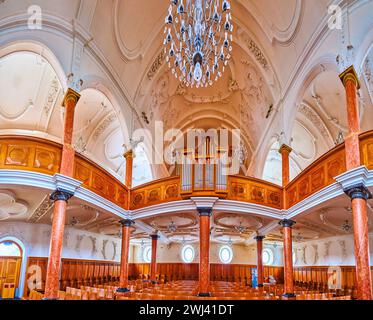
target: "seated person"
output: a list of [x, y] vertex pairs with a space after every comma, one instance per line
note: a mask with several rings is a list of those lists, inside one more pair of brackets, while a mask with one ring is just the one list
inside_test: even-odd
[[276, 285], [276, 281], [274, 277], [271, 275], [269, 277], [269, 283], [272, 285]]

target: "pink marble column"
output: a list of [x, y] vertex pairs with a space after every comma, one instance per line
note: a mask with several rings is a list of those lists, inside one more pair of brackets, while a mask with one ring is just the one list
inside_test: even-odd
[[254, 238], [257, 242], [257, 267], [258, 287], [261, 288], [262, 288], [264, 284], [264, 271], [262, 255], [263, 249], [263, 239], [266, 237], [262, 236], [258, 236]]
[[152, 246], [151, 265], [151, 269], [150, 280], [154, 285], [157, 281], [156, 277], [157, 271], [157, 247], [159, 236], [160, 235], [151, 235], [152, 242]]
[[353, 66], [350, 67], [340, 75], [340, 78], [343, 83], [345, 87], [346, 94], [347, 110], [347, 117], [348, 121], [349, 133], [345, 140], [346, 160], [346, 164], [347, 170], [350, 170], [360, 166], [361, 165], [360, 156], [359, 136], [360, 132], [360, 123], [358, 105], [358, 98], [357, 91], [360, 87], [358, 77]]
[[48, 262], [47, 269], [45, 291], [44, 300], [58, 300], [59, 283], [61, 267], [61, 255], [62, 251], [65, 221], [67, 202], [73, 195], [67, 191], [61, 190], [56, 190], [51, 196], [51, 200], [55, 201], [54, 207], [51, 236]]
[[130, 230], [131, 226], [135, 223], [133, 220], [129, 220], [128, 219], [120, 221], [120, 222], [122, 226], [122, 240], [121, 255], [121, 259], [120, 278], [119, 287], [117, 290], [118, 293], [125, 293], [130, 291], [128, 287], [129, 262], [128, 261], [129, 257], [130, 239]]
[[[67, 191], [58, 189], [51, 195], [51, 200], [55, 201], [53, 216], [49, 257], [46, 277], [45, 296], [46, 300], [58, 299], [59, 282], [61, 263], [61, 256], [64, 232], [67, 201], [74, 195]], [[69, 88], [65, 96], [63, 105], [65, 108], [64, 124], [63, 141], [62, 157], [61, 162], [60, 173], [73, 178], [74, 168], [74, 162], [75, 152], [72, 146], [73, 129], [74, 121], [74, 115], [75, 107], [81, 95]]]
[[287, 186], [290, 181], [290, 153], [292, 152], [292, 148], [284, 144], [280, 147], [279, 151], [282, 156], [282, 183], [283, 187]]
[[133, 166], [134, 152], [131, 150], [124, 154], [124, 156], [126, 160], [126, 170], [125, 185], [129, 188], [133, 187], [132, 186], [133, 172]]
[[366, 201], [372, 197], [371, 193], [369, 191], [364, 185], [360, 184], [346, 190], [345, 191], [347, 195], [351, 198], [352, 204], [352, 210], [354, 234], [354, 247], [356, 266], [356, 279], [357, 295], [359, 300], [372, 300], [372, 284], [369, 260], [369, 242], [368, 227], [367, 206]]
[[[371, 278], [369, 262], [369, 249], [368, 226], [368, 221], [366, 203], [367, 199], [371, 198], [370, 192], [362, 183], [344, 191], [351, 198], [352, 204], [352, 211], [354, 230], [354, 239], [356, 270], [356, 283], [359, 300], [372, 300]], [[357, 92], [360, 87], [358, 76], [352, 65], [339, 76], [344, 85], [346, 92], [347, 114], [349, 130], [349, 134], [345, 139], [346, 165], [348, 171], [361, 166], [359, 137], [360, 131], [360, 124], [358, 102], [358, 96]]]
[[198, 211], [200, 219], [200, 253], [199, 276], [199, 297], [208, 297], [211, 295], [210, 290], [210, 264], [209, 260], [210, 248], [210, 221], [212, 214], [212, 208], [199, 208]]
[[76, 105], [80, 98], [80, 95], [72, 89], [68, 89], [64, 99], [64, 103], [63, 106], [65, 107], [64, 120], [63, 146], [61, 164], [60, 173], [69, 177], [73, 177], [74, 169], [74, 165], [75, 151], [72, 145], [74, 120], [75, 110]]
[[295, 223], [294, 221], [285, 219], [278, 223], [283, 227], [284, 241], [284, 298], [295, 298], [294, 289], [293, 269], [292, 248], [292, 227]]

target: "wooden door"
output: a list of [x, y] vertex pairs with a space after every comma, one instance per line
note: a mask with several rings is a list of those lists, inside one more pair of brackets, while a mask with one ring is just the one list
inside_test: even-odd
[[0, 296], [1, 296], [4, 283], [11, 283], [15, 284], [15, 287], [18, 287], [21, 263], [22, 259], [19, 257], [0, 257]]

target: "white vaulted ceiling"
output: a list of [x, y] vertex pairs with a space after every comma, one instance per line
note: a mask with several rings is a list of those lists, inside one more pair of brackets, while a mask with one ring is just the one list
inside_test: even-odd
[[[62, 102], [64, 93], [56, 73], [48, 61], [41, 56], [31, 52], [18, 52], [6, 56], [0, 59], [0, 85], [2, 89], [0, 95], [0, 114], [1, 122], [0, 133], [5, 134], [16, 134], [46, 138], [61, 143], [63, 128], [63, 113]], [[75, 150], [92, 160], [123, 181], [125, 176], [124, 141], [125, 134], [113, 106], [108, 98], [100, 91], [88, 88], [81, 92], [81, 97], [76, 107], [75, 116], [73, 141]], [[140, 145], [138, 155], [134, 162], [135, 175], [134, 180], [135, 185], [143, 183], [152, 179], [152, 172], [147, 158]]]

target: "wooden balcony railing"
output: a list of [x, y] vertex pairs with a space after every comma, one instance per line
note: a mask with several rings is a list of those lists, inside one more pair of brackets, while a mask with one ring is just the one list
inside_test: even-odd
[[[51, 141], [37, 138], [21, 136], [0, 136], [0, 169], [7, 169], [32, 171], [49, 175], [53, 175], [59, 172], [61, 161], [62, 145]], [[76, 153], [74, 167], [74, 178], [83, 182], [84, 187], [125, 209], [128, 209], [128, 205], [129, 193], [128, 188], [113, 176], [100, 167], [81, 155]]]
[[[205, 196], [215, 196], [221, 198], [257, 204], [278, 209], [289, 208], [315, 193], [335, 182], [334, 178], [346, 171], [345, 156], [345, 146], [342, 144], [337, 146], [322, 156], [302, 172], [284, 188], [262, 180], [243, 176], [222, 176], [219, 172], [219, 165], [212, 166], [210, 174], [205, 165], [199, 175], [203, 177], [201, 185], [194, 177], [195, 168], [190, 165], [187, 176], [181, 177], [177, 176], [158, 180], [139, 186], [130, 190], [116, 178], [88, 159], [78, 154], [75, 158], [74, 178], [83, 182], [84, 187], [125, 209], [134, 210], [158, 204], [180, 200], [192, 197]], [[1, 136], [0, 141], [0, 169], [11, 169], [32, 171], [52, 175], [59, 172], [62, 148], [60, 144], [41, 139], [21, 136]], [[373, 171], [373, 130], [360, 135], [361, 163]], [[188, 181], [193, 182], [187, 190]]]

